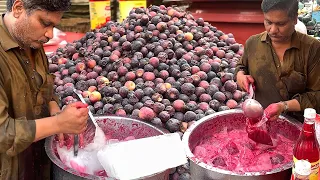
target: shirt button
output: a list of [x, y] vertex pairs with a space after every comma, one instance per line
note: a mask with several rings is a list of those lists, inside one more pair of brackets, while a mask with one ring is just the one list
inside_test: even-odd
[[277, 65], [278, 69], [280, 66], [281, 65]]
[[40, 115], [41, 111], [41, 106], [36, 106], [35, 109], [35, 115]]
[[34, 79], [34, 76], [32, 76], [32, 79]]

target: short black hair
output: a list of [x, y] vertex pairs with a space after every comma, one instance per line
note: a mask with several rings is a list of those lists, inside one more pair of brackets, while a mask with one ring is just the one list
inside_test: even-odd
[[[52, 12], [56, 12], [61, 11], [59, 12], [64, 12], [69, 10], [71, 6], [71, 1], [69, 0], [20, 0], [22, 1], [27, 12], [31, 12], [35, 10], [42, 10]], [[7, 0], [7, 11], [10, 12], [12, 11], [12, 7], [15, 1], [16, 0]]]
[[289, 18], [294, 18], [298, 16], [298, 0], [263, 0], [261, 4], [261, 8], [264, 14], [270, 11], [271, 10], [282, 10], [287, 12]]

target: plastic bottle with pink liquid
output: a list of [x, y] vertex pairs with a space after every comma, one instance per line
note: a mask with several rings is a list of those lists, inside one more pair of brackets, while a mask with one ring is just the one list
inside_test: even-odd
[[[304, 116], [305, 118], [302, 130], [298, 139], [296, 142], [293, 153], [293, 159], [294, 163], [295, 163], [300, 160], [305, 160], [311, 163], [311, 172], [309, 178], [309, 180], [318, 180], [319, 166], [319, 144], [316, 137], [315, 126], [316, 111], [312, 108], [308, 108], [304, 110]], [[295, 168], [293, 165], [292, 171], [293, 177], [295, 172]]]
[[320, 116], [318, 113], [316, 116], [315, 122], [316, 136], [319, 144], [320, 140]]

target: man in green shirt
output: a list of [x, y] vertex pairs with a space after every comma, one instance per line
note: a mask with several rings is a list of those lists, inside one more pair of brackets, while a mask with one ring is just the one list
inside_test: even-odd
[[57, 103], [58, 98], [54, 96], [53, 85], [53, 76], [49, 73], [48, 66], [48, 61], [43, 49], [43, 44], [53, 37], [53, 27], [59, 23], [63, 14], [70, 6], [70, 0], [7, 0], [7, 13], [0, 16], [0, 133], [0, 179], [13, 180], [19, 179], [34, 180], [38, 180], [49, 179], [49, 168], [50, 162], [47, 157], [44, 150], [44, 138], [56, 134], [68, 133], [73, 134], [78, 134], [84, 131], [86, 127], [88, 116], [88, 109], [83, 107], [82, 103], [74, 103], [67, 106], [59, 115], [52, 116], [61, 111]]
[[255, 87], [256, 98], [263, 106], [268, 117], [272, 120], [277, 119], [280, 114], [288, 112], [298, 120], [303, 121], [302, 113], [305, 108], [314, 108], [320, 114], [320, 42], [314, 38], [304, 34], [295, 31], [295, 25], [297, 22], [298, 0], [263, 0], [261, 6], [264, 16], [264, 23], [266, 31], [262, 33], [250, 37], [245, 44], [245, 52], [236, 69], [237, 77], [236, 75], [238, 85], [243, 89], [247, 91], [251, 82]]

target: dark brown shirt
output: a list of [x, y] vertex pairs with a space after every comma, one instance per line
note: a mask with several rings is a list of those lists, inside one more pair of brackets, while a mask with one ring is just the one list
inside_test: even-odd
[[48, 61], [43, 49], [34, 50], [35, 69], [35, 73], [25, 53], [11, 37], [3, 23], [3, 15], [0, 19], [0, 179], [12, 180], [21, 179], [44, 179], [41, 173], [49, 162], [44, 151], [43, 141], [33, 143], [36, 129], [35, 123], [35, 119], [42, 118], [49, 115], [48, 103], [54, 99], [57, 101], [59, 100], [53, 95], [53, 77], [48, 70]]
[[270, 104], [295, 98], [299, 101], [302, 111], [308, 107], [316, 109], [317, 112], [320, 113], [320, 42], [314, 38], [294, 31], [291, 42], [291, 47], [286, 50], [283, 59], [283, 63], [280, 62], [272, 46], [271, 41], [266, 31], [260, 34], [252, 36], [247, 40], [245, 47], [244, 54], [237, 66], [236, 73], [240, 70], [244, 70], [246, 74], [250, 74], [255, 79], [256, 93], [256, 98], [263, 106], [265, 109]]

